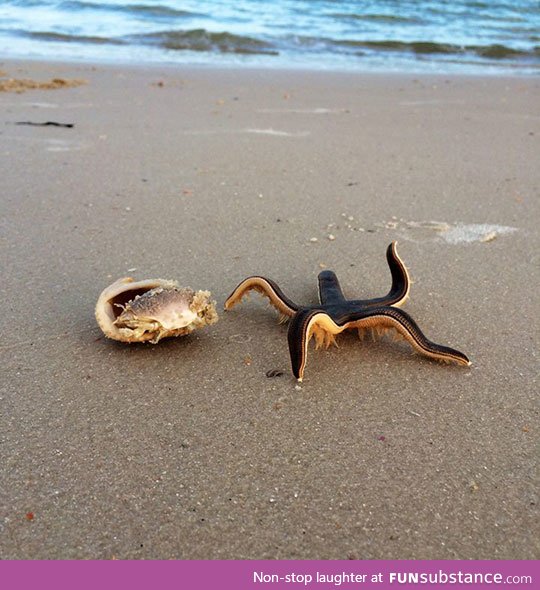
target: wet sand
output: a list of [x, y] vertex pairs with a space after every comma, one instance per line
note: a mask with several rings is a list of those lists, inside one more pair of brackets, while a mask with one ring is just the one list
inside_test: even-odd
[[[173, 68], [139, 68], [5, 62], [0, 67], [10, 77], [38, 80], [86, 79], [81, 87], [0, 94], [0, 148], [1, 160], [2, 374], [0, 400], [0, 554], [1, 558], [304, 559], [528, 559], [540, 557], [538, 507], [538, 298], [540, 105], [539, 80]], [[258, 295], [222, 316], [216, 326], [157, 345], [122, 345], [103, 338], [92, 311], [101, 289], [120, 276], [173, 278], [191, 287], [211, 290], [220, 307], [238, 281], [253, 273], [271, 277], [298, 304], [317, 301], [316, 276], [324, 266], [336, 271], [348, 296], [362, 298], [384, 295], [391, 284], [384, 249], [394, 239], [415, 283], [405, 307], [431, 340], [460, 349], [472, 358], [472, 368], [441, 365], [415, 355], [405, 343], [359, 341], [353, 334], [338, 337], [339, 348], [309, 352], [305, 380], [299, 388], [290, 373], [286, 328]], [[70, 127], [14, 125], [18, 122], [75, 124]]]

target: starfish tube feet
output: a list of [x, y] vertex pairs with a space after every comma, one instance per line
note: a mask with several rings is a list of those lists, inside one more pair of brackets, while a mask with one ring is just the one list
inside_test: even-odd
[[402, 310], [390, 307], [382, 307], [351, 313], [347, 320], [347, 327], [363, 330], [367, 328], [378, 332], [390, 330], [394, 330], [418, 352], [430, 358], [443, 362], [454, 362], [461, 365], [470, 366], [471, 362], [466, 355], [455, 349], [432, 342], [425, 336], [411, 316]]

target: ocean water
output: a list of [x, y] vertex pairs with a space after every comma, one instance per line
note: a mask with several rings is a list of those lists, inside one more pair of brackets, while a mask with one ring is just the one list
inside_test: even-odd
[[534, 75], [540, 73], [540, 2], [536, 0], [259, 0], [186, 0], [0, 0], [0, 58], [13, 57], [143, 63], [157, 62], [268, 67], [300, 67], [304, 68], [420, 72], [517, 74]]

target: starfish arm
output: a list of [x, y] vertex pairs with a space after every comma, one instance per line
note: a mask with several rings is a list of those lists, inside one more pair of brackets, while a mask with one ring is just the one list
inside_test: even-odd
[[409, 275], [406, 267], [397, 252], [397, 242], [395, 240], [388, 246], [386, 255], [392, 278], [392, 283], [391, 288], [386, 296], [369, 300], [355, 300], [350, 302], [358, 305], [370, 308], [374, 307], [387, 306], [400, 307], [408, 299], [411, 284]]
[[397, 242], [394, 241], [388, 246], [386, 254], [388, 264], [391, 272], [392, 280], [391, 288], [386, 297], [385, 305], [399, 307], [408, 299], [411, 284], [409, 274], [407, 269], [397, 252]]
[[347, 301], [344, 296], [338, 279], [335, 273], [329, 270], [324, 270], [318, 276], [319, 300], [322, 305], [340, 303]]
[[288, 340], [292, 369], [294, 376], [301, 382], [303, 379], [305, 367], [307, 360], [308, 345], [312, 336], [315, 335], [318, 349], [324, 342], [327, 347], [334, 341], [334, 336], [344, 331], [348, 327], [338, 325], [326, 312], [321, 309], [301, 309], [294, 317], [290, 324], [288, 332]]
[[234, 290], [224, 303], [225, 310], [229, 310], [240, 301], [249, 291], [253, 290], [258, 292], [267, 297], [272, 305], [282, 314], [287, 317], [292, 317], [298, 311], [299, 307], [291, 300], [286, 296], [275, 282], [269, 279], [258, 276], [251, 276], [242, 281]]
[[422, 332], [412, 317], [402, 310], [391, 307], [380, 307], [351, 313], [337, 321], [339, 325], [347, 329], [356, 328], [360, 330], [366, 329], [374, 329], [375, 331], [393, 329], [402, 337], [410, 343], [416, 351], [433, 359], [444, 362], [454, 362], [468, 367], [471, 363], [466, 355], [459, 351], [449, 347], [437, 344], [429, 340]]
[[296, 314], [290, 323], [288, 331], [288, 340], [292, 371], [299, 382], [303, 380], [304, 371], [307, 359], [308, 344], [312, 334], [312, 325], [316, 316], [322, 314], [320, 310], [303, 309]]

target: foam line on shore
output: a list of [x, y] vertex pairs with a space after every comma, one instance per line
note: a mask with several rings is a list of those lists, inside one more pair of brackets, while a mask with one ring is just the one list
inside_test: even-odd
[[291, 132], [269, 128], [246, 128], [237, 130], [233, 129], [229, 130], [188, 130], [184, 131], [183, 135], [214, 135], [231, 133], [229, 134], [247, 134], [268, 135], [280, 137], [305, 137], [310, 135], [309, 131]]
[[340, 114], [348, 112], [348, 109], [340, 109], [321, 107], [316, 108], [294, 109], [275, 109], [265, 108], [256, 110], [257, 113], [276, 113], [283, 114], [287, 113], [298, 114]]

